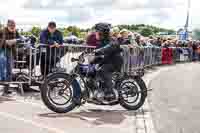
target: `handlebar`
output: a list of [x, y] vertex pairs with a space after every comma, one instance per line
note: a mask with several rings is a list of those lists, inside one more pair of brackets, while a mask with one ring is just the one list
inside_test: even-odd
[[[90, 53], [88, 54], [87, 52], [83, 52], [78, 58], [71, 58], [71, 62], [79, 62], [80, 63], [85, 61], [84, 55], [86, 54], [89, 55], [91, 54], [92, 55], [95, 53]], [[95, 56], [94, 59], [100, 58], [104, 58], [106, 56], [102, 55], [97, 55], [99, 56], [93, 55]]]
[[75, 58], [71, 58], [71, 62], [84, 62], [85, 61], [84, 56], [85, 55], [89, 53], [90, 52], [85, 51], [77, 58], [79, 59]]
[[78, 62], [79, 60], [80, 59], [72, 58], [71, 57], [71, 62]]

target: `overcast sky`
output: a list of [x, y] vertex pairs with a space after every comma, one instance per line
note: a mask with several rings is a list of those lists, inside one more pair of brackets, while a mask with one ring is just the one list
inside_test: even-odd
[[[44, 26], [47, 25], [48, 21], [56, 21], [58, 25], [75, 25], [83, 27], [89, 27], [93, 25], [98, 22], [109, 22], [115, 25], [118, 24], [141, 24], [141, 23], [154, 25], [167, 28], [179, 28], [184, 26], [186, 20], [187, 4], [187, 0], [124, 0], [0, 0], [0, 20], [4, 22], [9, 18], [15, 19], [18, 24], [22, 26], [29, 25], [40, 25]], [[191, 0], [191, 18], [189, 23], [191, 28], [200, 27], [200, 14], [199, 12], [200, 0]]]

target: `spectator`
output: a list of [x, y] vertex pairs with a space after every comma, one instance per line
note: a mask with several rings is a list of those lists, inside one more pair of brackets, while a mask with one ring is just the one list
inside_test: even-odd
[[140, 44], [140, 42], [141, 36], [137, 34], [135, 40], [138, 45]]
[[129, 31], [125, 29], [124, 29], [120, 31], [120, 36], [121, 36], [119, 40], [120, 44], [122, 45], [126, 45], [131, 44], [131, 39], [129, 37]]
[[100, 43], [98, 34], [95, 33], [97, 32], [93, 32], [89, 34], [86, 39], [86, 44], [89, 46], [93, 46], [97, 47]]
[[133, 32], [129, 31], [128, 38], [130, 41], [132, 45], [137, 45], [138, 46], [136, 42], [135, 41], [135, 37]]
[[177, 42], [176, 40], [175, 47], [180, 47], [181, 43], [181, 41], [179, 39]]
[[118, 41], [119, 40], [121, 36], [120, 35], [120, 29], [117, 27], [113, 27], [115, 28], [111, 29], [111, 35], [113, 40]]
[[54, 22], [50, 22], [48, 25], [47, 29], [43, 30], [40, 35], [40, 43], [48, 45], [46, 47], [45, 45], [46, 51], [47, 52], [43, 52], [41, 56], [41, 63], [42, 61], [40, 68], [41, 66], [41, 72], [43, 76], [45, 76], [52, 72], [52, 69], [58, 61], [58, 58], [54, 56], [58, 56], [55, 54], [59, 52], [55, 52], [58, 50], [59, 46], [63, 44], [63, 36], [61, 32], [56, 29], [56, 23]]
[[154, 39], [149, 39], [148, 43], [146, 44], [149, 46], [153, 46], [154, 44]]
[[115, 27], [111, 29], [111, 34], [112, 36], [117, 38], [120, 37], [120, 29], [117, 27]]
[[170, 46], [169, 40], [165, 41], [162, 45], [162, 47], [167, 48]]
[[144, 46], [142, 47], [147, 46], [147, 44], [144, 38], [141, 38], [139, 44], [137, 45], [142, 46]]
[[[0, 80], [3, 81], [11, 81], [12, 79], [12, 72], [13, 58], [16, 53], [16, 39], [20, 38], [20, 36], [16, 29], [16, 24], [14, 20], [8, 20], [7, 25], [4, 29], [0, 31], [0, 64]], [[12, 92], [10, 91], [9, 90], [9, 84], [5, 85], [5, 90], [4, 95], [10, 94]]]
[[158, 37], [156, 41], [156, 45], [160, 47], [161, 47], [162, 41], [160, 37]]

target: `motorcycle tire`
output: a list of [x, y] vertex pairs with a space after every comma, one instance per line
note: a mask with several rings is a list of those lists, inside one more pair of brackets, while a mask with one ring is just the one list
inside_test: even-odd
[[138, 104], [132, 105], [126, 102], [121, 93], [120, 95], [120, 99], [119, 101], [121, 106], [126, 109], [129, 110], [137, 110], [142, 107], [145, 102], [147, 95], [147, 88], [144, 81], [140, 78], [142, 77], [136, 76], [127, 76], [129, 77], [125, 77], [123, 80], [123, 81], [126, 80], [130, 79], [136, 81], [133, 83], [137, 84], [137, 85], [140, 89], [140, 91], [136, 93], [141, 95], [139, 101], [139, 102], [136, 103]]
[[[42, 100], [47, 107], [52, 111], [58, 113], [65, 113], [69, 112], [74, 109], [77, 105], [73, 100], [70, 101], [70, 105], [69, 105], [66, 107], [60, 107], [51, 102], [50, 98], [48, 96], [48, 92], [49, 88], [48, 90], [47, 86], [49, 82], [58, 78], [60, 78], [64, 79], [68, 81], [72, 80], [71, 79], [70, 75], [63, 73], [55, 73], [47, 77], [46, 81], [45, 82], [41, 87], [41, 96]], [[71, 91], [73, 91], [72, 89]], [[73, 95], [72, 96], [73, 98]]]

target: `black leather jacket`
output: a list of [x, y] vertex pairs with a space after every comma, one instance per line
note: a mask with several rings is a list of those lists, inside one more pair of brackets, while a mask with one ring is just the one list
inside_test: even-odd
[[[107, 45], [101, 48], [100, 48], [95, 51], [96, 59], [94, 61], [95, 64], [99, 64], [101, 65], [108, 64], [112, 64], [116, 70], [113, 71], [120, 71], [121, 69], [121, 67], [123, 63], [123, 59], [121, 55], [122, 49], [119, 47], [121, 46], [115, 43], [111, 43]], [[98, 56], [102, 56], [101, 55], [105, 56], [103, 58]]]

